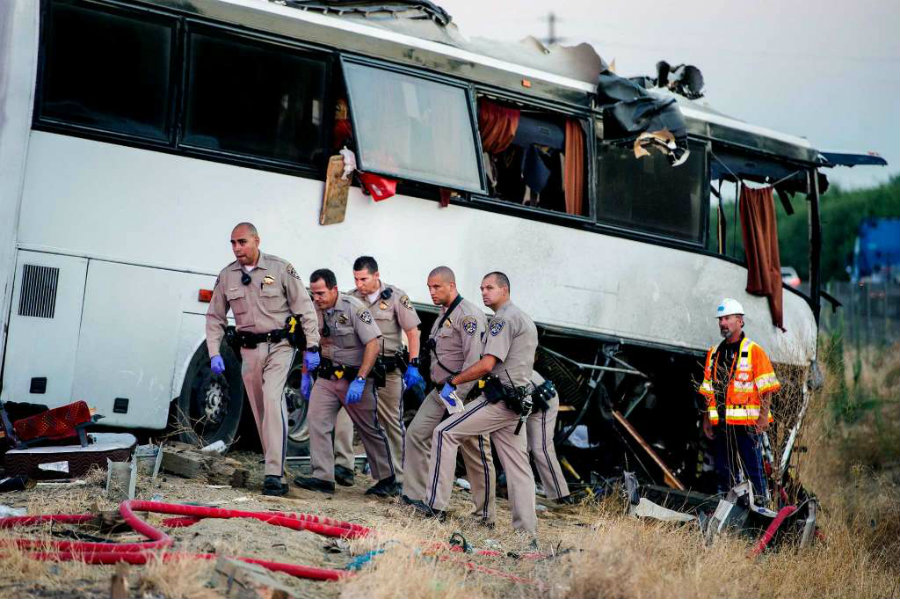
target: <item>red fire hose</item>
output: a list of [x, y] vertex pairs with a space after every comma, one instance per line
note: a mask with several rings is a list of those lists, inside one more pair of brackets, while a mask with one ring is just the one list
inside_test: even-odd
[[[41, 541], [29, 539], [0, 540], [0, 546], [14, 544], [21, 549], [35, 549], [28, 555], [35, 559], [50, 561], [81, 561], [92, 564], [113, 564], [122, 561], [134, 564], [145, 564], [156, 554], [152, 551], [169, 547], [174, 543], [171, 537], [138, 517], [134, 512], [141, 511], [176, 515], [181, 517], [168, 519], [181, 527], [187, 525], [187, 521], [205, 518], [249, 518], [296, 530], [307, 530], [325, 536], [349, 538], [359, 538], [370, 533], [371, 529], [360, 525], [307, 514], [276, 514], [264, 512], [254, 512], [136, 500], [129, 500], [120, 504], [119, 511], [125, 521], [132, 529], [146, 537], [148, 541], [133, 543], [121, 543], [70, 541]], [[299, 577], [321, 580], [335, 580], [348, 574], [344, 571], [240, 557], [241, 561], [257, 564], [273, 571], [283, 572]], [[75, 515], [49, 515], [0, 518], [0, 528], [6, 529], [50, 522], [82, 524], [95, 520], [92, 514]], [[213, 559], [219, 556], [210, 554], [164, 553], [162, 559], [168, 561], [187, 558], [198, 559]]]
[[761, 553], [772, 539], [785, 519], [791, 515], [797, 510], [796, 506], [790, 505], [781, 508], [751, 551], [749, 557], [755, 557]]

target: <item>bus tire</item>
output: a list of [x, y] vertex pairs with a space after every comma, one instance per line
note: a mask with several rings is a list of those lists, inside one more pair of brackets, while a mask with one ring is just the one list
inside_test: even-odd
[[206, 445], [220, 440], [229, 446], [234, 442], [239, 426], [244, 403], [244, 392], [241, 374], [241, 363], [230, 347], [223, 343], [220, 350], [225, 366], [225, 372], [221, 375], [214, 375], [211, 370], [209, 357], [206, 345], [202, 345], [195, 351], [188, 368], [175, 408], [175, 419], [179, 441], [196, 445]]
[[309, 435], [307, 419], [308, 405], [308, 400], [302, 396], [300, 389], [302, 377], [302, 360], [303, 352], [296, 351], [293, 363], [286, 380], [282, 396], [288, 417], [287, 430], [286, 456], [309, 456]]

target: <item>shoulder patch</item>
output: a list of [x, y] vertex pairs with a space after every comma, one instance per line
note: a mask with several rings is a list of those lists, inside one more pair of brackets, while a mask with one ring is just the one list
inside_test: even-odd
[[366, 324], [372, 324], [373, 318], [371, 312], [367, 309], [362, 309], [357, 312], [357, 316], [358, 316], [360, 320]]
[[301, 279], [299, 275], [294, 268], [291, 263], [287, 263], [286, 268], [286, 270], [287, 274], [294, 278], [298, 280], [302, 280]]
[[400, 299], [400, 303], [406, 308], [410, 310], [414, 309], [408, 296], [409, 295], [403, 295]]
[[496, 319], [491, 322], [489, 327], [491, 336], [496, 336], [500, 334], [505, 325], [505, 321], [501, 319]]
[[465, 333], [470, 336], [474, 336], [474, 335], [478, 328], [477, 321], [476, 317], [472, 316], [466, 316], [462, 321], [461, 326]]

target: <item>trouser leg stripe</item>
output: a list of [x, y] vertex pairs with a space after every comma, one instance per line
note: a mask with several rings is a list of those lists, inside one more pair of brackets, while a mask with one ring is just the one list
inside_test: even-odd
[[490, 501], [490, 476], [486, 456], [484, 449], [484, 435], [479, 435], [478, 440], [480, 453], [484, 474], [484, 493], [482, 511], [482, 519], [488, 519], [488, 505]]
[[433, 504], [440, 473], [440, 465], [443, 437], [443, 433], [449, 430], [469, 418], [473, 414], [487, 405], [487, 401], [483, 401], [482, 403], [465, 412], [455, 421], [447, 426], [442, 432], [438, 439], [438, 443], [436, 448], [435, 467], [431, 488], [431, 497], [429, 501], [429, 506], [433, 508]]
[[550, 471], [556, 494], [556, 499], [561, 498], [561, 491], [559, 483], [556, 476], [556, 470], [553, 466], [547, 445], [546, 422], [546, 411], [543, 411], [541, 415], [542, 443], [542, 447], [546, 462], [546, 468]]
[[390, 472], [390, 476], [394, 476], [395, 474], [393, 463], [393, 457], [390, 450], [390, 445], [387, 437], [384, 431], [381, 427], [378, 418], [378, 396], [377, 389], [373, 382], [372, 389], [375, 402], [374, 417], [374, 422], [376, 431], [380, 436], [385, 446], [386, 454], [388, 458], [388, 464]]

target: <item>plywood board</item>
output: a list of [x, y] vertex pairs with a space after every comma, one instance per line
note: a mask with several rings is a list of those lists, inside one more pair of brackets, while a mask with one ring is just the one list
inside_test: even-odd
[[322, 207], [320, 215], [320, 224], [325, 225], [343, 222], [345, 216], [350, 185], [352, 178], [342, 179], [344, 164], [343, 158], [339, 155], [330, 157], [328, 164]]

